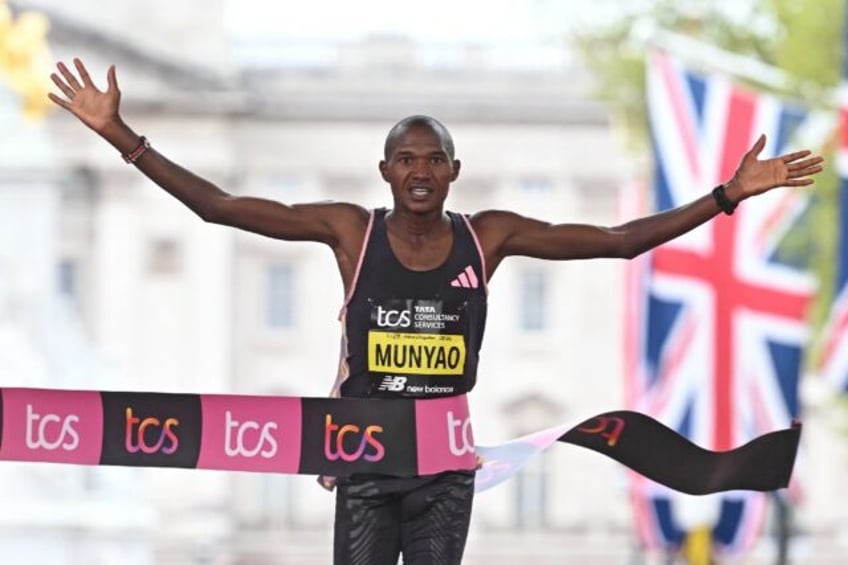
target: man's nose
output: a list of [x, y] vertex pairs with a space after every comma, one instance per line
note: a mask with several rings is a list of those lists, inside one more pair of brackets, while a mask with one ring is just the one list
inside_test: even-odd
[[425, 159], [418, 159], [414, 161], [413, 169], [413, 173], [415, 177], [429, 178], [431, 176], [431, 172], [429, 160]]

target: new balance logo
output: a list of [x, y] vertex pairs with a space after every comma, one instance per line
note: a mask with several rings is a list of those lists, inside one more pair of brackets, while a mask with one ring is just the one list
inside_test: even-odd
[[407, 378], [402, 376], [386, 376], [378, 387], [378, 391], [399, 392], [403, 391], [405, 389]]
[[479, 281], [472, 267], [469, 265], [449, 284], [453, 287], [470, 288], [478, 288], [479, 284]]

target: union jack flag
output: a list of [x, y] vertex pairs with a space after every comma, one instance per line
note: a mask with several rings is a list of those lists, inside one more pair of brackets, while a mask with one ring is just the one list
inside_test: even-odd
[[839, 143], [837, 151], [836, 166], [840, 178], [839, 197], [839, 212], [841, 216], [838, 226], [835, 297], [824, 332], [823, 350], [819, 363], [818, 372], [837, 390], [848, 392], [848, 83], [844, 83], [840, 90], [839, 131]]
[[[632, 326], [627, 385], [628, 406], [657, 418], [706, 449], [725, 450], [742, 445], [757, 435], [789, 426], [798, 413], [798, 382], [803, 347], [808, 335], [806, 312], [816, 284], [808, 272], [783, 260], [777, 246], [805, 209], [808, 197], [801, 190], [783, 189], [768, 192], [740, 205], [732, 216], [722, 214], [706, 224], [650, 252], [639, 275], [630, 274], [628, 280], [642, 289], [628, 311]], [[655, 164], [653, 194], [658, 211], [689, 203], [732, 177], [740, 160], [762, 132], [768, 137], [760, 159], [784, 153], [794, 131], [805, 120], [806, 112], [770, 96], [741, 89], [723, 77], [694, 75], [667, 54], [650, 55], [647, 73], [648, 105]], [[733, 492], [693, 501], [634, 475], [631, 493], [639, 536], [647, 547], [674, 548], [681, 544], [689, 527], [712, 526], [714, 544], [723, 552], [741, 551], [750, 545], [760, 531], [766, 503], [763, 493]]]

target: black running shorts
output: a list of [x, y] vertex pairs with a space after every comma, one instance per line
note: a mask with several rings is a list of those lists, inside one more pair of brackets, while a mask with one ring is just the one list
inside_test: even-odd
[[405, 565], [455, 565], [461, 562], [468, 531], [474, 493], [474, 471], [465, 471], [410, 478], [400, 478], [375, 475], [359, 475], [338, 479], [334, 539], [334, 564], [339, 565], [396, 565], [401, 554]]

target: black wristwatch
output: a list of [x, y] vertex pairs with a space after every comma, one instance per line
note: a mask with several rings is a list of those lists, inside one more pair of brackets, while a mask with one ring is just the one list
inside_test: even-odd
[[728, 215], [732, 215], [738, 204], [733, 202], [727, 197], [724, 184], [720, 184], [712, 190], [712, 194], [721, 211]]

